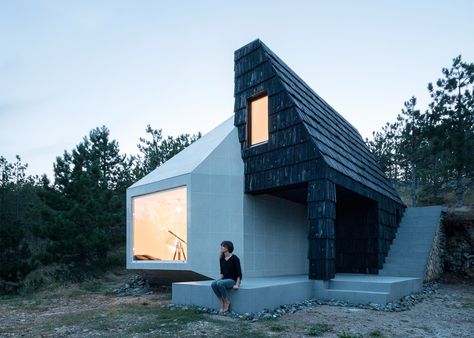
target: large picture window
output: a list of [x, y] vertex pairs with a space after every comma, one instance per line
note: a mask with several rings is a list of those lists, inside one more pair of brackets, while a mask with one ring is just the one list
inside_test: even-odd
[[253, 145], [268, 141], [268, 96], [264, 95], [256, 98], [250, 101], [249, 113], [250, 117], [249, 119], [250, 129], [248, 133], [249, 141], [249, 145]]
[[187, 261], [187, 211], [186, 186], [180, 187], [140, 196], [132, 198], [133, 226], [133, 256], [134, 260]]

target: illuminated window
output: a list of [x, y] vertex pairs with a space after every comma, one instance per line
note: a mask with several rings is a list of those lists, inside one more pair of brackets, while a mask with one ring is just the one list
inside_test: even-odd
[[249, 122], [250, 122], [249, 141], [249, 145], [253, 145], [268, 141], [268, 96], [263, 96], [258, 98], [251, 101], [249, 113], [250, 117]]
[[184, 186], [145, 195], [134, 197], [132, 201], [133, 219], [133, 254], [134, 260], [153, 260], [176, 261], [187, 261], [187, 218], [186, 187]]

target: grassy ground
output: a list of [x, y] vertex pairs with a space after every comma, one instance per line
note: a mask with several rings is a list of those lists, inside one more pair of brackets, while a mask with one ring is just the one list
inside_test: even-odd
[[59, 337], [63, 336], [82, 337], [131, 337], [135, 336], [152, 337], [180, 337], [192, 335], [203, 336], [223, 335], [229, 337], [239, 337], [246, 336], [259, 337], [264, 335], [254, 330], [248, 322], [242, 321], [229, 321], [227, 317], [211, 316], [207, 314], [193, 310], [169, 309], [165, 306], [171, 302], [171, 295], [169, 291], [138, 296], [117, 296], [111, 291], [128, 279], [127, 273], [110, 273], [101, 280], [91, 280], [80, 284], [62, 285], [52, 285], [40, 292], [19, 296], [6, 296], [0, 297], [0, 337], [20, 336], [33, 337]]
[[171, 302], [171, 295], [169, 291], [156, 292], [148, 295], [120, 297], [110, 292], [128, 279], [128, 275], [124, 272], [114, 274], [110, 273], [100, 280], [87, 281], [81, 284], [63, 285], [53, 285], [37, 293], [26, 295], [0, 298], [0, 337], [24, 336], [29, 337], [186, 337], [192, 336], [227, 337], [434, 337], [469, 337], [474, 331], [472, 320], [474, 316], [474, 286], [470, 284], [443, 284], [438, 294], [419, 304], [409, 311], [398, 313], [393, 313], [329, 306], [314, 306], [280, 318], [250, 322], [225, 316], [211, 315], [193, 310], [170, 310], [165, 306]]

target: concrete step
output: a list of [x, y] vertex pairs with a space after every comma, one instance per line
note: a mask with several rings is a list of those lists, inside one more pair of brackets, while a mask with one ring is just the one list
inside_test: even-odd
[[430, 229], [433, 223], [440, 221], [438, 216], [434, 216], [428, 217], [429, 216], [412, 217], [408, 217], [401, 220], [400, 226], [403, 226], [403, 229], [418, 229], [423, 230]]
[[388, 271], [388, 270], [397, 271], [424, 271], [425, 268], [427, 268], [423, 265], [408, 265], [388, 263], [385, 263], [382, 269]]
[[343, 279], [337, 277], [329, 281], [328, 286], [329, 289], [355, 291], [381, 292], [385, 292], [392, 293], [400, 289], [411, 289], [413, 286], [413, 279], [400, 279], [394, 278], [390, 279], [386, 278], [382, 279], [375, 275], [374, 274], [374, 279], [370, 280], [367, 278], [359, 280]]
[[391, 259], [386, 259], [383, 265], [383, 268], [397, 268], [404, 269], [409, 268], [407, 269], [414, 268], [425, 267], [427, 262], [426, 260], [411, 261], [394, 258], [393, 259], [389, 258]]
[[412, 226], [425, 227], [429, 227], [431, 222], [437, 220], [439, 216], [435, 215], [425, 216], [427, 215], [423, 216], [408, 216], [403, 218], [400, 224], [405, 225], [407, 225], [408, 228]]
[[412, 253], [419, 252], [425, 252], [431, 248], [432, 244], [432, 243], [427, 242], [423, 243], [411, 243], [405, 242], [407, 243], [399, 242], [393, 242], [391, 246], [389, 247], [394, 250], [392, 251], [399, 253], [396, 251], [405, 252], [414, 252]]
[[380, 270], [379, 273], [380, 276], [401, 277], [410, 277], [423, 278], [424, 274], [424, 271], [412, 270], [402, 270], [404, 271], [398, 270], [390, 269], [386, 269], [384, 270]]
[[425, 235], [418, 234], [412, 235], [414, 234], [397, 234], [394, 240], [406, 240], [424, 242], [422, 241], [430, 240], [434, 237], [434, 233], [432, 234], [428, 234], [430, 235], [424, 234]]
[[393, 258], [398, 257], [409, 258], [418, 259], [425, 258], [427, 257], [426, 252], [427, 251], [418, 251], [406, 250], [402, 250], [397, 248], [397, 250], [390, 250], [388, 256], [387, 254], [387, 258], [389, 257]]
[[412, 262], [418, 264], [423, 265], [427, 263], [427, 258], [425, 255], [417, 256], [419, 257], [407, 255], [399, 255], [397, 256], [387, 256], [385, 260], [385, 264], [391, 263], [396, 264], [404, 264], [407, 262]]
[[418, 232], [422, 233], [425, 232], [430, 233], [428, 232], [433, 232], [433, 224], [437, 221], [430, 221], [431, 224], [425, 226], [425, 225], [418, 224], [418, 225], [411, 222], [410, 224], [400, 224], [400, 226], [397, 231], [397, 233], [404, 232], [413, 232], [418, 233]]
[[431, 249], [431, 245], [427, 245], [420, 246], [422, 245], [420, 245], [412, 247], [408, 247], [406, 248], [399, 246], [392, 246], [392, 250], [389, 250], [389, 255], [394, 256], [401, 256], [405, 255], [414, 256], [428, 255]]
[[398, 258], [394, 257], [396, 258], [386, 258], [384, 263], [383, 264], [383, 268], [390, 267], [398, 267], [402, 268], [413, 267], [425, 266], [427, 262], [426, 259], [422, 260], [413, 261], [413, 262], [406, 260], [402, 260]]
[[405, 242], [407, 243], [399, 242], [393, 242], [389, 248], [395, 250], [393, 251], [399, 253], [396, 251], [405, 252], [424, 252], [428, 251], [431, 247], [432, 243], [428, 242], [420, 243], [411, 243]]
[[[236, 290], [231, 289], [229, 295], [231, 302], [232, 310], [238, 313], [253, 312], [261, 311], [266, 308], [271, 309], [276, 308], [284, 304], [290, 304], [308, 299], [314, 298], [314, 287], [315, 281], [308, 279], [308, 275], [296, 275], [292, 276], [258, 277], [248, 277], [242, 281], [240, 288]], [[204, 281], [176, 282], [172, 283], [172, 302], [177, 304], [202, 306], [215, 309], [219, 309], [219, 302], [211, 287], [212, 280]]]
[[413, 219], [415, 218], [409, 219], [410, 218], [403, 220], [400, 224], [400, 226], [404, 228], [400, 228], [398, 229], [411, 230], [420, 230], [422, 231], [432, 229], [432, 224], [433, 222], [437, 222], [438, 218], [429, 217], [420, 217], [420, 219]]
[[403, 239], [418, 240], [420, 241], [425, 239], [429, 239], [434, 236], [434, 231], [428, 232], [406, 232], [405, 230], [405, 232], [397, 234], [397, 237], [395, 238]]
[[419, 241], [426, 239], [431, 240], [434, 236], [434, 232], [432, 233], [398, 233], [395, 238], [407, 239], [414, 240], [421, 240]]
[[399, 236], [425, 236], [434, 235], [434, 229], [430, 229], [426, 230], [422, 230], [424, 231], [418, 230], [406, 230], [398, 232], [397, 233], [396, 235]]
[[426, 207], [422, 207], [408, 208], [406, 209], [403, 216], [408, 215], [412, 216], [425, 215], [429, 216], [438, 213], [446, 209], [442, 206], [424, 206]]
[[391, 244], [390, 249], [394, 249], [394, 252], [399, 251], [401, 251], [400, 250], [404, 252], [408, 251], [415, 252], [419, 251], [424, 252], [430, 249], [432, 245], [432, 242], [427, 241], [421, 242], [412, 241], [406, 240], [408, 241], [395, 241]]
[[388, 271], [400, 273], [407, 272], [414, 272], [421, 273], [425, 271], [425, 267], [424, 266], [420, 267], [411, 266], [401, 267], [398, 265], [390, 265], [388, 266], [384, 265], [384, 268], [383, 266], [382, 271]]
[[417, 236], [399, 235], [401, 236], [397, 236], [393, 241], [392, 244], [396, 243], [400, 243], [401, 245], [406, 244], [412, 246], [416, 244], [421, 244], [421, 245], [430, 243], [433, 239], [434, 235], [432, 236]]
[[400, 251], [403, 252], [424, 252], [429, 251], [432, 245], [432, 243], [427, 241], [422, 243], [418, 242], [402, 242], [396, 241], [398, 242], [393, 242], [389, 248], [394, 249], [394, 252]]
[[412, 262], [406, 262], [400, 263], [402, 262], [391, 263], [387, 262], [383, 265], [383, 269], [396, 269], [401, 271], [406, 270], [424, 270], [425, 266], [425, 264], [424, 263]]
[[436, 217], [436, 212], [433, 212], [429, 213], [417, 213], [419, 214], [413, 213], [405, 213], [403, 216], [403, 218], [407, 217], [408, 218], [414, 219], [423, 218], [431, 218]]
[[356, 281], [338, 280], [329, 280], [329, 289], [342, 290], [353, 291], [386, 292], [390, 292], [391, 287], [391, 283], [373, 282]]
[[379, 270], [379, 275], [382, 276], [401, 277], [406, 277], [423, 278], [424, 274], [424, 272], [414, 271], [404, 270], [406, 271], [401, 271], [383, 270]]
[[392, 249], [389, 252], [389, 256], [393, 257], [402, 255], [406, 255], [421, 256], [423, 253], [427, 258], [430, 251], [431, 247], [419, 248], [413, 248], [405, 249], [397, 247]]
[[397, 255], [404, 254], [411, 254], [409, 255], [416, 254], [426, 254], [430, 251], [431, 247], [431, 245], [430, 244], [420, 245], [409, 246], [401, 245], [396, 245], [396, 243], [394, 243], [390, 248], [389, 254], [392, 252]]
[[328, 299], [335, 300], [344, 301], [352, 303], [366, 304], [369, 303], [385, 304], [390, 301], [390, 294], [387, 292], [363, 291], [349, 290], [331, 289], [327, 289], [327, 295]]
[[[319, 293], [326, 299], [331, 299], [343, 300], [356, 303], [364, 303], [369, 302], [380, 303], [398, 299], [410, 293], [421, 290], [421, 279], [415, 278], [398, 277], [360, 274], [336, 274], [335, 278], [330, 280], [327, 285], [326, 293]], [[354, 294], [357, 296], [350, 296]]]

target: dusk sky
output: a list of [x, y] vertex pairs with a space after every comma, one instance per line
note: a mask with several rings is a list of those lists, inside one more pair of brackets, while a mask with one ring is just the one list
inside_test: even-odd
[[165, 136], [186, 133], [207, 132], [233, 114], [233, 52], [258, 37], [283, 60], [323, 98], [356, 127], [365, 139], [389, 121], [393, 121], [405, 102], [413, 95], [418, 96], [420, 109], [424, 110], [429, 100], [426, 84], [440, 78], [442, 67], [449, 67], [455, 56], [462, 54], [464, 60], [474, 62], [474, 1], [115, 1], [26, 1], [0, 0], [0, 154], [12, 162], [16, 153], [29, 165], [29, 175], [46, 173], [51, 177], [55, 157], [72, 148], [93, 128], [104, 125], [110, 129], [112, 138], [118, 140], [122, 152], [136, 155], [139, 137], [145, 136], [146, 124], [163, 129]]

